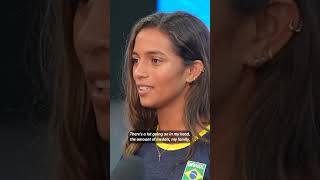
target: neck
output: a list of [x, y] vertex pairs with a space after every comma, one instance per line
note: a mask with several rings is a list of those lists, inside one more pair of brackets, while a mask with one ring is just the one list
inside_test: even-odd
[[159, 130], [172, 131], [180, 131], [187, 130], [186, 124], [185, 124], [184, 120], [185, 96], [186, 92], [185, 91], [184, 95], [179, 96], [173, 101], [166, 105], [162, 107], [157, 109], [157, 115], [159, 127]]

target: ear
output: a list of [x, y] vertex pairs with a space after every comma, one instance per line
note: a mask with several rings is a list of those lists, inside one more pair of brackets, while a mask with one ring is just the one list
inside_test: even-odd
[[273, 59], [274, 55], [275, 55], [286, 45], [293, 35], [295, 33], [301, 30], [302, 23], [298, 7], [295, 0], [271, 0], [265, 7], [263, 11], [259, 13], [253, 18], [255, 27], [255, 33], [251, 41], [251, 47], [254, 47], [250, 55], [252, 57], [247, 57], [247, 65], [256, 67], [260, 66]]
[[191, 65], [188, 65], [187, 70], [187, 76], [186, 81], [187, 83], [191, 83], [197, 79], [201, 74], [201, 73], [205, 71], [203, 62], [200, 60], [196, 60], [194, 61], [193, 61]]

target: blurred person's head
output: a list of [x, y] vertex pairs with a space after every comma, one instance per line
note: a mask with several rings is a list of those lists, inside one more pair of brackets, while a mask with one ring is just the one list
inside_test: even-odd
[[[125, 56], [124, 86], [128, 108], [128, 116], [129, 122], [133, 130], [153, 131], [158, 123], [157, 118], [157, 110], [174, 103], [183, 104], [184, 110], [183, 119], [186, 126], [193, 134], [196, 134], [196, 126], [203, 126], [209, 122], [209, 76], [210, 72], [209, 65], [210, 52], [209, 41], [210, 37], [209, 32], [205, 25], [197, 18], [187, 13], [181, 12], [174, 13], [158, 13], [147, 16], [136, 23], [132, 30], [129, 38]], [[141, 145], [127, 142], [125, 152], [126, 155], [134, 154]]]
[[239, 145], [238, 168], [242, 175], [241, 179], [251, 180], [284, 179], [296, 176], [314, 178], [319, 169], [320, 155], [320, 119], [319, 115], [320, 91], [318, 83], [320, 82], [319, 66], [320, 50], [320, 0], [214, 0], [212, 4], [212, 21], [213, 33], [212, 42], [213, 60], [211, 64], [212, 80], [213, 121], [222, 124], [224, 119], [214, 119], [232, 105], [238, 105], [232, 99], [242, 91], [246, 91], [241, 94], [249, 100], [243, 108], [247, 116], [242, 129], [242, 135], [238, 140]]
[[42, 33], [42, 45], [43, 53], [42, 62], [49, 76], [53, 77], [54, 84], [53, 87], [53, 114], [52, 119], [55, 127], [58, 156], [57, 159], [58, 179], [105, 179], [107, 172], [107, 150], [109, 115], [109, 94], [108, 90], [109, 76], [109, 20], [109, 0], [96, 0], [88, 1], [74, 0], [70, 1], [64, 0], [49, 1]]

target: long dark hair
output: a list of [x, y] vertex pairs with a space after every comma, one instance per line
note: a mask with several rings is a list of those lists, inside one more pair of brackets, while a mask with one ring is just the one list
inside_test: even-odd
[[52, 104], [52, 121], [54, 129], [56, 148], [56, 175], [58, 180], [102, 180], [106, 178], [107, 171], [106, 144], [99, 136], [97, 130], [94, 112], [87, 91], [85, 77], [80, 64], [75, 53], [73, 42], [73, 19], [77, 6], [78, 0], [68, 1], [70, 0], [49, 0], [46, 11], [43, 17], [43, 26], [41, 32], [40, 50], [42, 51], [40, 59], [44, 76], [49, 83], [46, 82], [50, 97], [49, 99]]
[[[274, 58], [274, 59], [257, 70], [257, 87], [255, 99], [251, 103], [249, 117], [247, 124], [244, 130], [244, 137], [239, 141], [240, 151], [239, 157], [240, 161], [239, 165], [242, 172], [242, 178], [237, 179], [254, 180], [280, 180], [297, 178], [298, 179], [318, 179], [320, 175], [320, 69], [320, 1], [316, 0], [296, 0], [303, 23], [303, 29], [300, 33], [296, 33], [287, 44]], [[265, 7], [269, 0], [232, 0], [235, 10], [249, 16], [254, 15]]]
[[[210, 42], [210, 34], [206, 26], [197, 18], [187, 13], [181, 12], [176, 12], [174, 13], [156, 13], [143, 18], [135, 24], [131, 32], [126, 51], [124, 69], [124, 81], [123, 83], [126, 95], [126, 99], [128, 107], [128, 119], [133, 130], [139, 130], [150, 131], [155, 130], [157, 123], [157, 119], [156, 110], [143, 107], [140, 103], [137, 91], [135, 85], [132, 73], [133, 64], [131, 58], [136, 36], [142, 29], [152, 27], [156, 28], [168, 35], [175, 51], [183, 60], [184, 64], [187, 66], [191, 64], [195, 60], [201, 60], [203, 63], [206, 70], [200, 76], [192, 85], [186, 99], [186, 103], [184, 113], [185, 122], [189, 130], [195, 135], [196, 130], [195, 129], [196, 125], [204, 126], [209, 123], [210, 116], [209, 93], [209, 78], [210, 72], [209, 68]], [[125, 148], [125, 155], [128, 156], [134, 154], [139, 148], [141, 144], [127, 142]]]

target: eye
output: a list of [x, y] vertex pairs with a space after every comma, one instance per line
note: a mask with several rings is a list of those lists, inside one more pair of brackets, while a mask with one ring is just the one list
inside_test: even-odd
[[155, 64], [158, 64], [162, 61], [158, 58], [152, 58], [152, 62]]
[[133, 64], [137, 64], [138, 63], [138, 59], [137, 58], [133, 58], [131, 59]]

